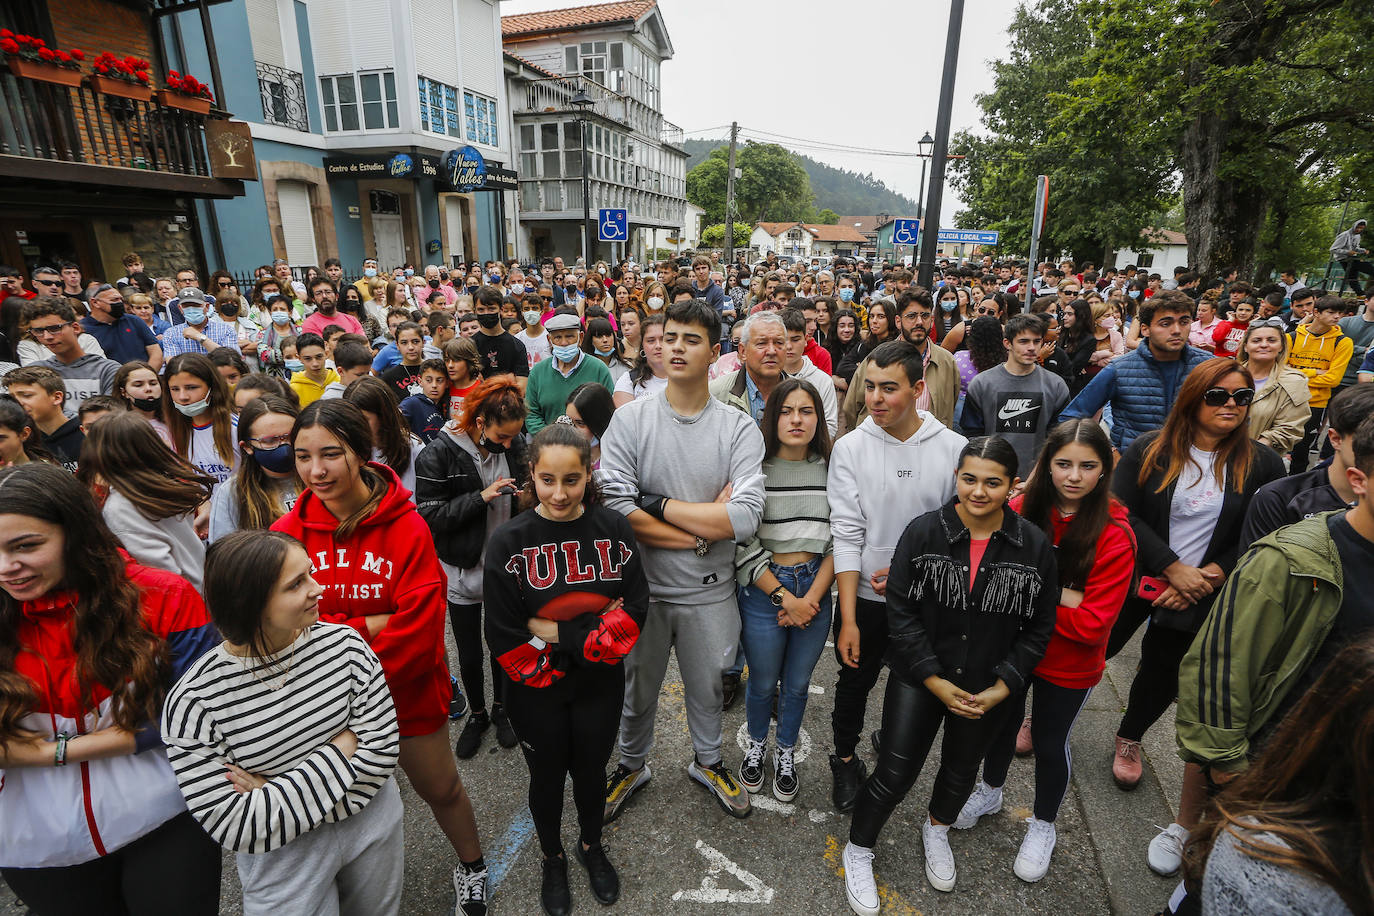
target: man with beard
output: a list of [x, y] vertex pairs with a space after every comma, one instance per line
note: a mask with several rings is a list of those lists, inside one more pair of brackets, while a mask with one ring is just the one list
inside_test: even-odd
[[309, 295], [316, 307], [316, 311], [306, 318], [302, 326], [302, 331], [323, 336], [323, 329], [329, 325], [337, 325], [343, 328], [346, 333], [354, 333], [365, 336], [362, 326], [355, 316], [337, 310], [338, 294], [333, 282], [324, 276], [319, 276], [310, 282]]
[[[944, 425], [952, 428], [954, 411], [959, 395], [958, 369], [952, 354], [929, 341], [929, 333], [933, 324], [934, 306], [929, 290], [914, 286], [901, 290], [895, 297], [902, 338], [915, 346], [923, 358], [923, 386], [914, 408], [929, 412]], [[854, 430], [868, 414], [864, 393], [864, 380], [868, 363], [867, 359], [859, 364], [851, 381], [843, 407], [846, 430]]]

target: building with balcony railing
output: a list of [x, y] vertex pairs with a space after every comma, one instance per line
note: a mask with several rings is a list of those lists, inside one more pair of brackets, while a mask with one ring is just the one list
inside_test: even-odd
[[[29, 271], [69, 261], [78, 265], [87, 279], [123, 278], [122, 256], [131, 249], [142, 253], [148, 271], [166, 276], [179, 267], [206, 267], [200, 232], [208, 201], [242, 197], [252, 170], [251, 143], [228, 126], [231, 111], [216, 94], [217, 105], [196, 103], [197, 111], [185, 110], [185, 96], [161, 92], [179, 61], [160, 40], [173, 0], [146, 0], [138, 3], [116, 0], [28, 0], [0, 3], [0, 30], [44, 41], [47, 48], [66, 53], [76, 48], [82, 59], [67, 67], [27, 58], [5, 46], [0, 52], [0, 262]], [[101, 80], [94, 72], [94, 59], [103, 51], [146, 60], [147, 83]], [[198, 18], [211, 0], [177, 0], [175, 6]], [[198, 76], [217, 90], [211, 73], [203, 68]]]
[[[575, 256], [581, 252], [584, 170], [590, 189], [590, 209], [623, 208], [628, 211], [630, 238], [627, 249], [642, 260], [661, 238], [678, 237], [685, 221], [685, 153], [682, 129], [662, 118], [659, 69], [674, 53], [656, 0], [627, 0], [619, 2], [502, 17], [510, 130], [518, 157], [520, 250], [526, 257]], [[594, 258], [614, 255], [607, 243], [597, 243], [594, 230], [590, 246]], [[574, 97], [591, 103], [574, 105]]]

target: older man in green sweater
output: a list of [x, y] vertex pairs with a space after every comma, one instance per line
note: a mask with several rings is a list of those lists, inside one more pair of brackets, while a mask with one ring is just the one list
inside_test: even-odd
[[531, 368], [525, 394], [527, 410], [526, 428], [531, 435], [553, 423], [564, 413], [568, 397], [573, 390], [585, 383], [599, 383], [609, 390], [614, 386], [609, 370], [599, 359], [591, 357], [579, 347], [582, 331], [581, 319], [574, 308], [562, 307], [544, 323], [551, 345], [551, 358], [543, 360]]

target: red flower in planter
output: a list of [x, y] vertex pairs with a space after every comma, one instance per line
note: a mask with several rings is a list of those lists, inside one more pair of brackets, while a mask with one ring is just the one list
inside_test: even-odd
[[84, 52], [80, 49], [72, 49], [70, 53], [72, 58], [77, 61], [81, 61], [84, 60]]
[[166, 85], [168, 89], [189, 96], [213, 101], [213, 96], [208, 86], [189, 74], [181, 74], [176, 71], [169, 71]]
[[19, 45], [10, 37], [0, 38], [0, 50], [7, 54], [18, 54], [19, 50]]
[[53, 48], [48, 48], [43, 40], [29, 35], [17, 34], [7, 29], [0, 29], [0, 51], [25, 61], [48, 64], [74, 70], [79, 68], [79, 62], [82, 58], [77, 51], [68, 52]]

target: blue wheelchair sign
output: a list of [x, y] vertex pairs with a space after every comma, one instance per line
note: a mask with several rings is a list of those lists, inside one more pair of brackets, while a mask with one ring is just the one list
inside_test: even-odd
[[895, 219], [892, 239], [893, 245], [917, 245], [920, 227], [920, 219]]
[[599, 240], [609, 242], [626, 242], [628, 237], [627, 209], [612, 209], [606, 208], [599, 210], [598, 225]]

